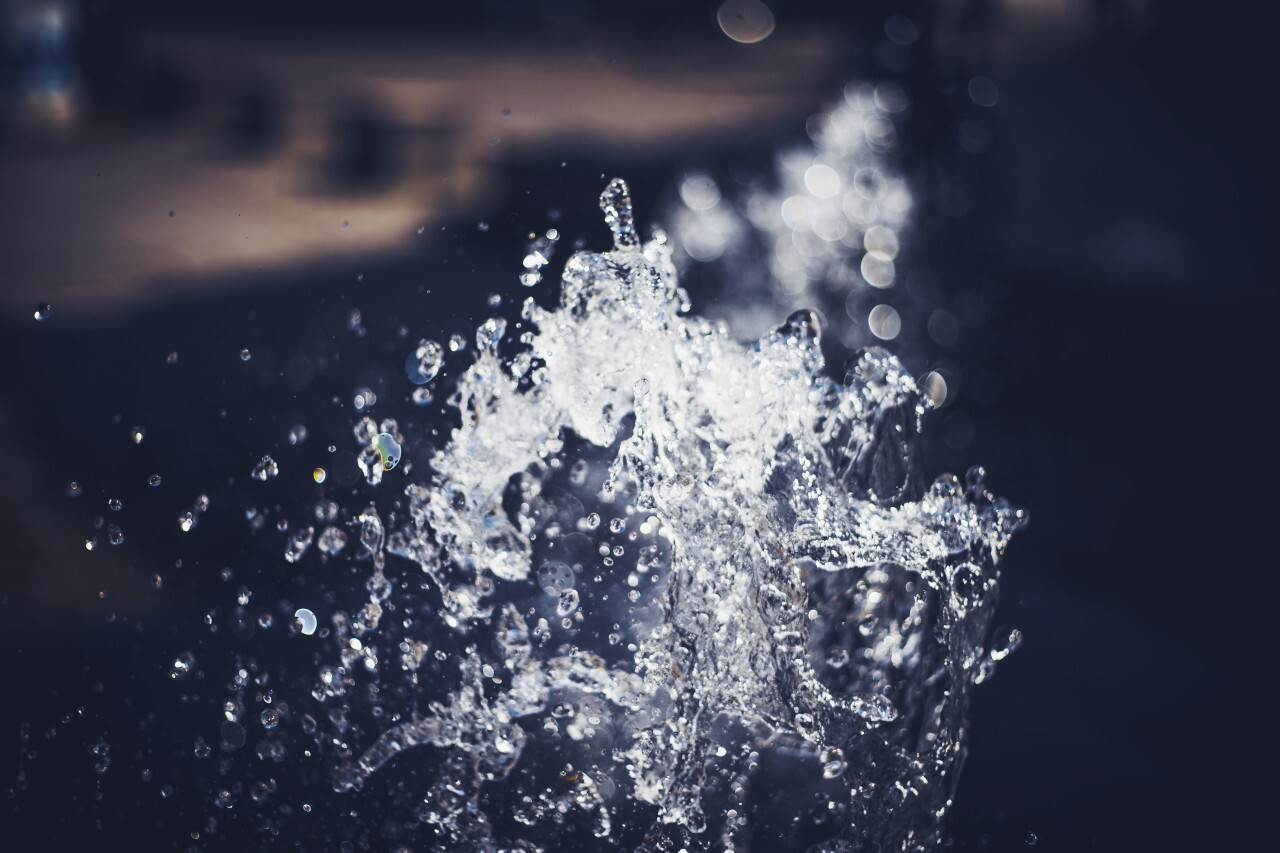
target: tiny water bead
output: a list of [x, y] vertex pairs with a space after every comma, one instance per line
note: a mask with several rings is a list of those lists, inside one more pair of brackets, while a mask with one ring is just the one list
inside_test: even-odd
[[251, 351], [247, 348], [243, 348], [240, 352], [240, 360], [244, 362], [250, 361], [252, 357]]
[[157, 474], [153, 474], [148, 478], [148, 482], [150, 486], [155, 487], [159, 487], [162, 483], [162, 479], [161, 475]]
[[315, 467], [312, 473], [313, 479], [315, 483], [320, 484], [324, 483], [328, 474], [323, 467]]
[[44, 321], [50, 318], [53, 310], [51, 305], [47, 303], [41, 303], [36, 306], [34, 313], [34, 319], [37, 321]]
[[114, 546], [122, 545], [125, 540], [124, 534], [122, 530], [119, 526], [113, 524], [107, 526], [108, 541]]
[[130, 432], [130, 437], [134, 444], [140, 444], [146, 436], [146, 431], [144, 427], [140, 426], [134, 426]]

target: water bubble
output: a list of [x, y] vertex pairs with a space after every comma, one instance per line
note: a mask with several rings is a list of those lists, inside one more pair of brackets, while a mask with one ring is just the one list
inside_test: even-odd
[[412, 401], [415, 405], [424, 406], [429, 405], [434, 401], [434, 397], [430, 390], [424, 387], [419, 387], [412, 392], [411, 397]]
[[264, 455], [254, 467], [251, 472], [251, 477], [255, 480], [263, 482], [278, 475], [278, 465], [270, 455]]
[[300, 423], [296, 423], [289, 429], [287, 437], [289, 444], [294, 446], [299, 445], [306, 441], [308, 434], [308, 430], [306, 426]]
[[148, 484], [153, 487], [157, 487], [161, 485], [162, 481], [161, 475], [157, 474], [152, 474], [148, 479]]
[[334, 555], [341, 551], [345, 546], [347, 542], [347, 537], [345, 533], [336, 527], [328, 526], [320, 535], [317, 541], [317, 547], [323, 553], [329, 555]]
[[107, 531], [108, 541], [114, 546], [121, 545], [125, 540], [123, 532], [119, 526], [113, 524], [107, 526]]
[[1024, 841], [1027, 846], [1035, 846], [1038, 842], [1038, 835], [1034, 832], [1028, 831], [1025, 836]]
[[41, 303], [36, 306], [34, 313], [34, 319], [38, 321], [46, 321], [51, 315], [53, 310], [51, 305], [47, 303]]
[[118, 511], [122, 510], [122, 502], [117, 498], [112, 498], [108, 500], [108, 504], [109, 508], [113, 511]]
[[141, 426], [134, 426], [130, 432], [130, 437], [134, 444], [140, 444], [143, 440], [146, 434], [145, 428]]
[[391, 434], [384, 432], [377, 435], [373, 444], [379, 455], [384, 470], [393, 470], [398, 464], [401, 457], [401, 447]]
[[260, 715], [261, 722], [264, 728], [268, 730], [274, 729], [279, 725], [280, 719], [280, 714], [275, 708], [267, 708], [262, 711]]
[[327, 475], [326, 470], [322, 467], [317, 467], [313, 469], [313, 479], [315, 483], [320, 484], [325, 482]]
[[634, 382], [633, 389], [634, 396], [638, 399], [644, 397], [649, 393], [650, 385], [649, 381], [646, 377], [641, 377]]
[[241, 361], [246, 362], [250, 361], [252, 357], [251, 351], [247, 348], [243, 348], [240, 352], [240, 357]]
[[573, 587], [576, 579], [572, 568], [562, 561], [546, 561], [537, 569], [537, 584], [548, 596], [557, 596], [563, 591]]
[[84, 546], [86, 551], [92, 551], [96, 550], [97, 546], [97, 541], [96, 537], [88, 537], [84, 542]]
[[459, 334], [452, 334], [448, 340], [448, 348], [450, 352], [458, 352], [466, 349], [467, 343], [466, 338]]
[[67, 483], [64, 489], [64, 493], [69, 497], [78, 497], [82, 495], [84, 490], [82, 485], [77, 481], [72, 480]]
[[615, 534], [622, 533], [626, 528], [626, 521], [622, 518], [618, 517], [610, 520], [609, 527], [610, 531]]
[[311, 635], [315, 633], [318, 624], [315, 614], [310, 610], [306, 608], [300, 608], [295, 611], [294, 618], [301, 633], [305, 635]]

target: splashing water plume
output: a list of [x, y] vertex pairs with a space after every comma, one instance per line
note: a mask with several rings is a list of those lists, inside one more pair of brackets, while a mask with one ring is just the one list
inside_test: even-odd
[[[326, 714], [335, 790], [361, 790], [391, 761], [435, 763], [419, 782], [417, 819], [433, 829], [433, 843], [446, 850], [750, 850], [765, 839], [784, 850], [926, 849], [940, 847], [962, 757], [970, 691], [1011, 648], [1008, 632], [987, 648], [998, 588], [997, 562], [1025, 513], [986, 492], [982, 469], [924, 486], [916, 461], [917, 437], [928, 402], [895, 357], [875, 348], [859, 353], [841, 383], [826, 376], [817, 315], [800, 310], [752, 346], [742, 345], [721, 325], [686, 315], [664, 234], [641, 243], [625, 182], [614, 179], [600, 198], [615, 243], [610, 252], [576, 254], [567, 261], [557, 310], [525, 301], [525, 349], [506, 361], [497, 350], [505, 325], [483, 325], [474, 360], [450, 400], [462, 419], [447, 446], [430, 461], [430, 482], [408, 486], [408, 523], [388, 531], [373, 506], [358, 516], [359, 543], [373, 568], [359, 613], [332, 618], [341, 665], [325, 664], [313, 695]], [[369, 736], [345, 729], [360, 679], [382, 680], [382, 694], [403, 674], [413, 706]], [[417, 585], [387, 578], [386, 551], [406, 558], [425, 572], [427, 604], [407, 598]], [[315, 616], [299, 609], [303, 633], [315, 631]]]

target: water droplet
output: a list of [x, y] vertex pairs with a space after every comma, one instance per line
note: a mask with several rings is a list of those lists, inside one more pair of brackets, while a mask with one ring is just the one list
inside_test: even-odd
[[254, 467], [251, 472], [251, 477], [255, 480], [263, 482], [278, 475], [278, 465], [270, 455], [264, 455]]
[[64, 489], [64, 493], [69, 497], [80, 497], [83, 493], [83, 487], [79, 482], [72, 480], [67, 483]]
[[154, 474], [149, 477], [148, 481], [149, 485], [153, 487], [157, 487], [161, 485], [162, 481], [161, 475], [157, 474]]
[[108, 542], [115, 546], [121, 545], [125, 540], [123, 532], [119, 526], [112, 524], [107, 527]]
[[113, 511], [122, 511], [122, 502], [117, 498], [110, 498], [108, 501], [108, 507]]
[[638, 399], [644, 397], [649, 393], [650, 385], [648, 378], [641, 377], [634, 382], [633, 389], [634, 396]]
[[568, 616], [577, 610], [579, 602], [579, 594], [576, 589], [571, 588], [562, 590], [559, 594], [557, 605], [557, 613], [562, 616]]
[[325, 482], [327, 474], [323, 467], [317, 467], [313, 469], [313, 479], [317, 484], [321, 484]]
[[478, 326], [476, 333], [477, 348], [483, 351], [496, 352], [497, 347], [506, 330], [506, 320], [501, 318], [489, 318]]
[[1027, 846], [1035, 846], [1038, 842], [1038, 835], [1034, 832], [1028, 831], [1025, 836], [1024, 841]]
[[264, 728], [268, 730], [274, 729], [279, 725], [280, 719], [280, 714], [275, 708], [267, 708], [262, 711], [260, 715], [261, 722]]
[[247, 362], [251, 360], [252, 356], [251, 351], [247, 348], [243, 348], [240, 352], [240, 358], [243, 362]]
[[428, 388], [424, 387], [419, 387], [413, 391], [411, 398], [413, 403], [420, 406], [430, 405], [434, 400], [434, 396]]
[[565, 563], [560, 561], [546, 561], [537, 569], [537, 584], [548, 596], [558, 596], [563, 591], [573, 587], [575, 580], [573, 569]]
[[177, 351], [171, 351], [166, 357], [166, 363], [170, 365], [177, 364], [179, 356]]
[[146, 432], [145, 428], [141, 426], [135, 426], [130, 432], [130, 436], [134, 444], [140, 444], [143, 440], [145, 438]]
[[294, 618], [301, 633], [305, 635], [311, 635], [315, 633], [318, 624], [315, 614], [310, 610], [306, 608], [300, 608], [295, 611]]
[[411, 353], [406, 363], [406, 371], [411, 382], [418, 385], [426, 384], [436, 378], [444, 361], [444, 351], [440, 344], [432, 340], [422, 338], [415, 352]]
[[455, 334], [450, 336], [448, 343], [449, 352], [458, 352], [466, 349], [467, 343], [466, 338], [459, 334]]
[[39, 303], [34, 312], [34, 319], [38, 321], [48, 320], [52, 313], [52, 305], [45, 303]]
[[184, 650], [178, 654], [171, 665], [170, 674], [171, 678], [180, 680], [187, 677], [195, 668], [197, 660], [194, 654], [188, 650]]

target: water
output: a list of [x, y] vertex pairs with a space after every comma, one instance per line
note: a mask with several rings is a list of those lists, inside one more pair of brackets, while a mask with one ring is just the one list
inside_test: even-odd
[[819, 317], [801, 310], [751, 345], [739, 344], [725, 325], [687, 315], [664, 234], [640, 241], [625, 183], [614, 179], [600, 198], [615, 244], [609, 252], [575, 254], [566, 265], [556, 310], [525, 302], [522, 345], [503, 358], [498, 324], [482, 324], [473, 362], [449, 400], [461, 421], [424, 476], [406, 486], [404, 520], [390, 528], [372, 505], [355, 519], [368, 596], [297, 623], [328, 637], [311, 696], [289, 697], [295, 716], [305, 713], [334, 790], [355, 798], [391, 766], [416, 766], [408, 823], [425, 828], [437, 850], [750, 850], [756, 837], [778, 838], [781, 850], [930, 849], [941, 845], [962, 759], [970, 692], [1018, 642], [1008, 629], [988, 643], [999, 587], [999, 560], [1025, 513], [987, 492], [981, 469], [924, 483], [916, 446], [928, 399], [894, 356], [873, 347], [858, 354], [838, 381], [824, 364]]

